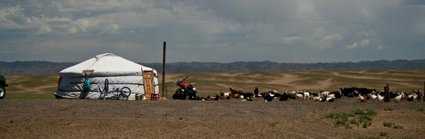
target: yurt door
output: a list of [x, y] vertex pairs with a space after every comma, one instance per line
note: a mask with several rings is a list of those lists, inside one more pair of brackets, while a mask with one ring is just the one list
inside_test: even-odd
[[144, 87], [144, 92], [145, 98], [150, 99], [151, 99], [152, 94], [154, 94], [153, 81], [153, 72], [151, 71], [143, 71]]

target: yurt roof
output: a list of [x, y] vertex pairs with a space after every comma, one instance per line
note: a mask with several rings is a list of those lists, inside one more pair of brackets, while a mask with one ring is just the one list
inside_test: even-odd
[[86, 70], [87, 71], [93, 71], [88, 73], [90, 77], [91, 76], [119, 76], [138, 75], [142, 75], [142, 70], [145, 71], [153, 71], [156, 75], [156, 71], [154, 69], [147, 67], [141, 65], [121, 57], [111, 53], [103, 53], [105, 54], [100, 54], [94, 57], [82, 62], [75, 65], [67, 68], [61, 71], [60, 70], [60, 75], [63, 76], [84, 76]]

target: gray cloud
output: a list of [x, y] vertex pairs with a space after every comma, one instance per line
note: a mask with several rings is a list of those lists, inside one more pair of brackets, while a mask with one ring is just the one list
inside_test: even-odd
[[162, 41], [168, 41], [168, 60], [172, 62], [185, 61], [210, 61], [221, 62], [244, 61], [260, 61], [267, 60], [279, 62], [323, 62], [391, 59], [421, 59], [425, 57], [422, 53], [425, 35], [425, 11], [424, 2], [415, 0], [360, 0], [356, 1], [348, 0], [269, 0], [265, 1], [247, 0], [218, 0], [214, 1], [204, 0], [110, 0], [106, 1], [98, 0], [74, 0], [70, 1], [58, 0], [19, 0], [0, 2], [0, 60], [5, 61], [25, 60], [80, 61], [104, 52], [112, 52], [135, 61], [152, 62], [160, 62]]

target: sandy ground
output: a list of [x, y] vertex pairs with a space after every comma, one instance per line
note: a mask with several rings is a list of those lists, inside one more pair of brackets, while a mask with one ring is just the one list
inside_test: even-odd
[[[366, 103], [361, 103], [353, 99], [344, 98], [333, 103], [296, 100], [292, 100], [284, 102], [275, 101], [271, 102], [264, 102], [258, 98], [251, 102], [243, 102], [239, 100], [225, 100], [213, 102], [168, 100], [164, 101], [112, 101], [90, 100], [0, 100], [0, 138], [132, 138], [362, 138], [378, 137], [385, 138], [423, 138], [425, 134], [425, 102], [403, 102], [399, 103], [370, 101]], [[331, 112], [350, 112], [356, 109], [367, 109], [377, 110], [378, 114], [373, 120], [372, 126], [365, 128], [354, 126], [351, 130], [343, 127], [335, 127], [335, 120], [325, 117]], [[382, 126], [384, 122], [392, 122], [403, 126], [403, 129], [395, 129]]]
[[[34, 81], [34, 77], [30, 76], [7, 76], [7, 82], [10, 86], [6, 90], [10, 93], [15, 93], [20, 94], [24, 93], [39, 94], [45, 94], [47, 89], [48, 90], [52, 90], [49, 92], [51, 92], [55, 91], [51, 89], [58, 87], [57, 86], [57, 82], [58, 76], [44, 76], [39, 80]], [[41, 85], [34, 86], [34, 85], [30, 87], [27, 85], [32, 83], [39, 84]], [[31, 82], [26, 84], [25, 85], [26, 82]]]
[[[240, 89], [246, 91], [252, 91], [255, 87], [259, 87], [261, 91], [277, 90], [282, 92], [288, 90], [337, 90], [344, 87], [362, 87], [373, 88], [383, 90], [383, 86], [389, 84], [392, 90], [405, 90], [410, 91], [414, 89], [419, 89], [423, 90], [424, 86], [425, 72], [421, 71], [392, 71], [322, 71], [300, 72], [282, 72], [258, 73], [252, 72], [230, 73], [189, 73], [185, 74], [181, 73], [171, 73], [166, 75], [167, 87], [168, 92], [173, 92], [176, 88], [174, 82], [178, 79], [185, 76], [189, 77], [188, 82], [193, 82], [197, 83], [201, 96], [212, 95], [220, 91], [227, 91], [229, 87]], [[52, 94], [56, 89], [58, 76], [7, 76], [9, 86], [6, 90], [11, 94]], [[158, 79], [162, 80], [161, 75]]]
[[328, 78], [317, 82], [314, 84], [297, 84], [296, 82], [301, 80], [305, 78], [301, 77], [300, 77], [293, 74], [283, 73], [280, 74], [281, 77], [274, 80], [268, 81], [267, 83], [273, 84], [277, 84], [277, 85], [281, 84], [289, 86], [293, 89], [319, 89], [328, 88], [333, 84], [332, 80]]

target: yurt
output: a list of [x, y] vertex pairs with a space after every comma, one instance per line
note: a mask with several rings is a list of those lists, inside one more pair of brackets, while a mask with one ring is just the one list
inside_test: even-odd
[[159, 90], [157, 74], [157, 71], [150, 67], [146, 67], [118, 56], [111, 53], [104, 53], [106, 54], [101, 54], [63, 70], [59, 72], [60, 77], [58, 81], [58, 87], [54, 94], [56, 98], [97, 99], [118, 99], [121, 93], [125, 91], [127, 95], [127, 99], [132, 100], [140, 98], [150, 99], [152, 97], [157, 97]]

